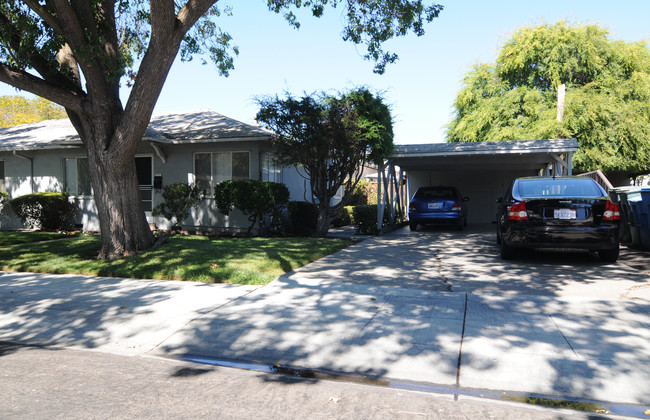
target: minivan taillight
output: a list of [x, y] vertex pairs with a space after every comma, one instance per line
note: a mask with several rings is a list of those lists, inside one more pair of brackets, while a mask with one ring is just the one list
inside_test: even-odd
[[618, 205], [609, 200], [608, 200], [605, 207], [605, 211], [603, 215], [603, 220], [606, 221], [616, 221], [620, 220], [620, 210]]
[[528, 220], [527, 209], [526, 211], [525, 201], [521, 201], [513, 205], [508, 208], [508, 219], [510, 220], [521, 221]]
[[460, 203], [456, 202], [455, 202], [452, 207], [451, 210], [454, 211], [461, 211], [462, 208], [461, 207]]

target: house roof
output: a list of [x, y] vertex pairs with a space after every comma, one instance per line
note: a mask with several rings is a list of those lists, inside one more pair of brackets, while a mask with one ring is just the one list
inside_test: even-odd
[[567, 153], [572, 153], [578, 150], [578, 143], [576, 139], [551, 139], [547, 140], [525, 140], [490, 142], [452, 143], [419, 144], [409, 145], [397, 145], [390, 159], [392, 162], [406, 170], [456, 170], [460, 168], [478, 170], [488, 170], [495, 168], [508, 167], [514, 169], [529, 170], [538, 169], [555, 159], [551, 156]]
[[[261, 128], [241, 122], [212, 111], [197, 111], [160, 114], [153, 115], [143, 139], [151, 142], [173, 144], [222, 142], [227, 141], [245, 141], [270, 139], [272, 133]], [[74, 148], [82, 147], [82, 143], [76, 131], [68, 119], [49, 120], [0, 129], [0, 151], [17, 151]]]

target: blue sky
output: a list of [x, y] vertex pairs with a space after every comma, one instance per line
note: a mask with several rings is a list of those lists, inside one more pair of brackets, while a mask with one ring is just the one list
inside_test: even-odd
[[[337, 92], [363, 85], [380, 92], [391, 107], [394, 120], [395, 142], [401, 144], [443, 142], [445, 128], [452, 116], [452, 106], [464, 76], [476, 62], [494, 62], [500, 46], [516, 28], [543, 23], [554, 23], [559, 20], [608, 26], [611, 38], [629, 41], [650, 40], [650, 0], [639, 0], [614, 2], [597, 0], [485, 1], [438, 0], [445, 7], [439, 17], [425, 27], [427, 33], [422, 37], [408, 36], [387, 42], [386, 47], [400, 56], [399, 62], [388, 66], [384, 76], [372, 73], [373, 64], [363, 59], [365, 48], [341, 41], [342, 9], [328, 9], [320, 20], [307, 15], [300, 16], [301, 28], [296, 30], [289, 26], [281, 16], [268, 11], [264, 1], [233, 2], [234, 16], [221, 18], [220, 26], [232, 35], [241, 52], [235, 59], [235, 68], [227, 78], [219, 76], [215, 68], [209, 64], [204, 66], [198, 60], [188, 63], [175, 62], [154, 112], [167, 112], [209, 109], [252, 124], [258, 108], [255, 101], [256, 96], [282, 94], [287, 91], [295, 95], [320, 91]], [[0, 84], [0, 95], [16, 94], [14, 88]], [[127, 90], [122, 95], [125, 103]]]

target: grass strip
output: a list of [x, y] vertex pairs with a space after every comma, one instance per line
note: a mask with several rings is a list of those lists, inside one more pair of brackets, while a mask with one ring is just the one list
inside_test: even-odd
[[350, 241], [321, 238], [219, 238], [203, 236], [176, 236], [169, 237], [166, 243], [159, 247], [128, 258], [110, 261], [96, 259], [100, 246], [100, 238], [95, 236], [82, 236], [65, 240], [0, 246], [0, 265], [2, 270], [63, 274], [75, 274], [150, 279], [195, 281], [199, 282], [262, 285], [268, 283], [280, 275], [349, 246]]
[[67, 233], [69, 232], [36, 232], [14, 231], [4, 231], [0, 233], [0, 246], [3, 246], [15, 244], [27, 243], [43, 241], [66, 238], [72, 235], [77, 236], [80, 232]]

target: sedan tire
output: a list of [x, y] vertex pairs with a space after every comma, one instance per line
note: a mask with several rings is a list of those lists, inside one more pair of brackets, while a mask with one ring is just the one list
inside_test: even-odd
[[618, 247], [614, 249], [604, 250], [599, 250], [598, 252], [600, 260], [604, 262], [608, 262], [612, 263], [617, 261], [618, 258], [620, 253], [620, 249]]
[[416, 223], [411, 223], [409, 224], [410, 230], [410, 231], [414, 231], [413, 232], [417, 230], [418, 224]]
[[512, 247], [507, 245], [503, 239], [501, 239], [500, 244], [500, 254], [502, 259], [505, 260], [509, 260], [514, 259], [516, 253], [516, 249]]

